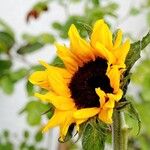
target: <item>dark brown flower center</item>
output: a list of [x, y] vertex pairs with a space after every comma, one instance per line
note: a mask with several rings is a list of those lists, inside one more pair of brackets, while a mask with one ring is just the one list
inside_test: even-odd
[[101, 58], [97, 58], [95, 61], [91, 61], [87, 63], [82, 67], [79, 68], [72, 78], [71, 82], [70, 82], [69, 86], [71, 93], [71, 97], [73, 98], [77, 108], [82, 108], [99, 107], [100, 105], [99, 100], [99, 96], [96, 94], [95, 89], [96, 88], [100, 87], [103, 91], [107, 93], [111, 93], [113, 92], [113, 88], [110, 85], [110, 81], [108, 77], [106, 75], [107, 66], [107, 61]]

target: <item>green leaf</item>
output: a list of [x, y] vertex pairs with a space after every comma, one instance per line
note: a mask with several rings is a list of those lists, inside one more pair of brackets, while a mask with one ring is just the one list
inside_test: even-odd
[[9, 137], [9, 131], [8, 130], [4, 130], [3, 133], [4, 137], [7, 138]]
[[48, 6], [47, 7], [48, 1], [45, 1], [41, 2], [43, 1], [36, 3], [33, 7], [33, 9], [40, 13], [41, 12], [47, 8]]
[[92, 2], [95, 6], [99, 6], [100, 2], [100, 0], [92, 0]]
[[134, 64], [140, 57], [141, 50], [143, 50], [150, 42], [150, 33], [149, 31], [145, 37], [143, 37], [143, 39], [134, 43], [132, 43], [128, 54], [126, 58], [126, 59], [125, 63], [127, 67], [127, 71], [126, 72], [128, 73]]
[[48, 33], [44, 33], [37, 35], [23, 34], [23, 39], [29, 44], [33, 44], [38, 42], [44, 45], [47, 44], [53, 44], [55, 42], [55, 38], [52, 34]]
[[[108, 5], [104, 7], [103, 8], [104, 11], [108, 12], [112, 12], [116, 11], [119, 7], [119, 5], [117, 3], [111, 2], [109, 3], [108, 4]], [[107, 15], [107, 14], [106, 13], [106, 15]]]
[[150, 130], [149, 126], [150, 124], [150, 120], [148, 116], [150, 116], [150, 110], [149, 112], [150, 108], [150, 102], [142, 102], [144, 103], [140, 103], [136, 105], [136, 107], [138, 111], [141, 118], [142, 125], [142, 129], [144, 129], [147, 133], [148, 131], [148, 135], [150, 135]]
[[30, 134], [26, 129], [23, 134], [25, 139], [28, 139], [30, 135]]
[[[39, 113], [37, 111], [37, 113], [33, 111], [31, 112], [29, 112], [27, 117], [27, 121], [29, 125], [34, 126], [39, 125], [41, 121], [41, 118]], [[33, 109], [35, 109], [34, 107]], [[37, 109], [37, 108], [36, 107], [36, 109]]]
[[11, 49], [15, 42], [14, 38], [8, 33], [6, 32], [2, 32], [1, 30], [0, 35], [0, 53], [3, 52], [7, 52]]
[[150, 26], [150, 10], [147, 14], [147, 21], [149, 28]]
[[124, 79], [121, 83], [121, 88], [124, 92], [123, 95], [125, 95], [128, 87], [129, 82], [130, 84], [130, 79], [132, 74], [130, 73], [124, 77]]
[[53, 44], [55, 41], [55, 37], [51, 34], [48, 33], [44, 33], [39, 36], [39, 41], [44, 44]]
[[8, 141], [2, 146], [2, 149], [0, 149], [1, 150], [14, 150], [14, 147], [12, 143]]
[[146, 83], [146, 85], [150, 82], [148, 82], [145, 80], [149, 79], [147, 80], [149, 81], [150, 71], [149, 67], [150, 65], [150, 60], [149, 59], [146, 59], [142, 60], [140, 64], [136, 67], [136, 70], [135, 70], [133, 75], [131, 77], [132, 81], [137, 84], [140, 85], [144, 86], [144, 88]]
[[7, 76], [5, 76], [1, 78], [0, 81], [0, 85], [3, 90], [6, 94], [12, 94], [13, 90], [14, 90], [14, 86], [13, 81]]
[[36, 142], [41, 142], [43, 138], [43, 136], [42, 131], [38, 131], [35, 136], [36, 137], [34, 137]]
[[91, 26], [83, 22], [77, 22], [81, 27], [82, 28], [86, 30], [89, 36], [90, 37], [92, 33], [92, 29]]
[[0, 20], [0, 28], [2, 28], [2, 30], [3, 30], [9, 34], [10, 36], [14, 38], [14, 33], [10, 26], [5, 23], [1, 18]]
[[70, 0], [74, 3], [82, 2], [81, 1], [81, 0]]
[[10, 69], [10, 68], [12, 64], [13, 63], [9, 60], [0, 60], [0, 65], [1, 73], [0, 74], [4, 71]]
[[41, 65], [35, 65], [31, 67], [31, 70], [34, 71], [40, 71], [44, 69], [45, 68]]
[[99, 124], [95, 122], [90, 122], [86, 127], [84, 131], [83, 130], [82, 144], [83, 150], [104, 150], [106, 136], [105, 134], [106, 130], [105, 132], [105, 127], [101, 124]]
[[59, 67], [64, 67], [64, 64], [62, 60], [61, 60], [57, 55], [51, 63], [51, 65]]
[[130, 14], [134, 16], [135, 16], [139, 14], [140, 12], [141, 11], [137, 8], [133, 7], [132, 9], [131, 7]]
[[41, 117], [42, 113], [46, 111], [47, 109], [48, 111], [49, 106], [38, 101], [31, 101], [28, 103], [27, 104], [20, 113], [20, 114], [26, 112], [27, 114], [27, 122], [30, 124], [28, 125], [34, 126], [40, 124], [41, 120]]
[[28, 150], [36, 150], [36, 147], [34, 145], [30, 145], [29, 147], [28, 145]]
[[[126, 111], [128, 115], [132, 118], [137, 121], [138, 125], [138, 130], [137, 134], [139, 134], [141, 127], [141, 120], [139, 116], [138, 112], [135, 107], [131, 102], [132, 101], [127, 100], [129, 101], [128, 105], [126, 105]], [[129, 99], [129, 98], [130, 97], [126, 98]]]
[[126, 101], [122, 101], [116, 104], [116, 106], [115, 106], [117, 110], [120, 110], [125, 108], [130, 102], [125, 100]]
[[[150, 87], [148, 88], [143, 88], [141, 92], [139, 93], [140, 95], [141, 100], [142, 98], [142, 101], [146, 101], [144, 102], [149, 101], [150, 103]], [[148, 81], [146, 82], [150, 84], [150, 82], [149, 83]]]
[[34, 86], [31, 82], [27, 81], [26, 85], [26, 89], [28, 96], [33, 96], [34, 92]]
[[19, 146], [19, 150], [25, 150], [27, 146], [27, 143], [23, 141], [24, 142], [21, 142]]
[[28, 44], [27, 44], [21, 47], [17, 50], [17, 53], [22, 55], [25, 54], [34, 52], [38, 50], [44, 46], [44, 45], [38, 42], [34, 42], [36, 43]]
[[22, 36], [23, 40], [24, 40], [28, 43], [33, 43], [37, 42], [37, 36], [35, 36], [30, 34], [24, 33]]
[[63, 29], [59, 30], [60, 37], [64, 39], [68, 38], [68, 32], [71, 25], [72, 24], [73, 24], [79, 29], [81, 36], [82, 36], [86, 37], [85, 36], [84, 34], [85, 30], [81, 29], [81, 25], [80, 27], [77, 22], [85, 22], [85, 18], [84, 18], [81, 16], [73, 15], [75, 16], [70, 16], [64, 24], [62, 24], [62, 28]]
[[53, 22], [52, 25], [53, 28], [57, 30], [61, 30], [62, 29], [62, 25], [58, 22]]
[[53, 117], [54, 111], [54, 107], [51, 103], [49, 106], [49, 108], [45, 113], [44, 111], [43, 115], [46, 114], [48, 119], [51, 119], [52, 115]]
[[16, 82], [23, 78], [28, 74], [28, 70], [26, 68], [22, 68], [20, 69], [16, 70], [18, 71], [11, 72], [10, 77], [13, 82]]

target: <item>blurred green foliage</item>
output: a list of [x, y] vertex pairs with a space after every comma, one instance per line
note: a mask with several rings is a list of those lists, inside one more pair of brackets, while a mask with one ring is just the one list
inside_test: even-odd
[[15, 140], [19, 139], [18, 135], [17, 134], [13, 134], [8, 131], [10, 130], [3, 130], [2, 134], [1, 132], [0, 135], [0, 150], [17, 150], [15, 149], [20, 150], [47, 150], [47, 148], [44, 148], [40, 146], [41, 141], [44, 139], [43, 135], [39, 129], [34, 135], [31, 135], [29, 131], [25, 130], [26, 131], [23, 131], [21, 139], [19, 142], [19, 143]]
[[[116, 22], [118, 21], [118, 12], [119, 4], [115, 1], [109, 0], [104, 3], [102, 0], [90, 0], [92, 1], [84, 0], [69, 0], [69, 4], [67, 0], [52, 0], [42, 1], [43, 0], [36, 2], [26, 15], [26, 22], [29, 23], [29, 21], [36, 21], [32, 19], [40, 19], [41, 15], [50, 11], [51, 4], [55, 2], [58, 5], [63, 8], [66, 15], [66, 19], [62, 22], [56, 20], [50, 24], [50, 26], [54, 32], [47, 32], [41, 33], [37, 35], [33, 35], [29, 33], [22, 34], [22, 42], [18, 43], [16, 39], [15, 34], [16, 34], [10, 26], [2, 20], [0, 20], [0, 85], [0, 89], [2, 89], [5, 94], [11, 94], [14, 92], [14, 88], [17, 83], [23, 79], [26, 81], [25, 85], [26, 92], [29, 98], [29, 100], [25, 106], [21, 110], [19, 114], [26, 114], [26, 119], [28, 124], [32, 126], [40, 126], [43, 114], [47, 113], [46, 117], [50, 119], [53, 113], [53, 108], [50, 104], [45, 104], [32, 98], [35, 91], [40, 91], [28, 81], [28, 77], [30, 73], [37, 70], [41, 70], [44, 68], [40, 65], [33, 65], [26, 60], [26, 55], [30, 55], [34, 52], [40, 51], [44, 46], [53, 44], [58, 38], [65, 39], [68, 37], [68, 30], [71, 24], [74, 23], [78, 29], [82, 37], [87, 37], [90, 33], [90, 28], [97, 19], [106, 18], [110, 18]], [[130, 136], [129, 145], [129, 149], [142, 150], [150, 150], [149, 142], [150, 144], [150, 120], [148, 116], [150, 116], [150, 110], [149, 112], [150, 104], [150, 71], [149, 67], [150, 65], [149, 52], [146, 58], [137, 66], [132, 76], [132, 80], [134, 84], [141, 88], [138, 92], [138, 97], [133, 97], [131, 101], [135, 104], [140, 116], [142, 123], [142, 127], [141, 134], [137, 136], [135, 132], [131, 132]], [[43, 136], [39, 130], [32, 138], [28, 131], [24, 131], [23, 136], [23, 140], [17, 145], [17, 149], [24, 150], [45, 150], [42, 148], [38, 147], [38, 143], [43, 140]], [[127, 17], [134, 17], [139, 15], [144, 12], [147, 20], [145, 20], [150, 28], [150, 0], [145, 0], [147, 1], [143, 1], [139, 7], [132, 6], [128, 12]], [[16, 146], [10, 135], [9, 131], [3, 131], [0, 135], [0, 150], [13, 150]], [[69, 13], [69, 5], [79, 5], [83, 3], [82, 13], [77, 12], [75, 13]], [[57, 56], [53, 61], [49, 63], [55, 66], [64, 67], [63, 63]], [[22, 67], [14, 70], [14, 61], [22, 61], [26, 67]], [[134, 120], [128, 117], [128, 119], [131, 124], [131, 128], [134, 128], [136, 119]], [[29, 138], [33, 139], [34, 143], [29, 144]], [[93, 128], [89, 127], [92, 133]], [[89, 136], [89, 141], [91, 137], [93, 136]], [[107, 23], [111, 26], [110, 22]]]
[[[41, 123], [41, 117], [42, 113], [50, 109], [50, 106], [44, 104], [38, 101], [30, 100], [29, 104], [28, 102], [27, 104], [20, 113], [20, 114], [25, 113], [27, 113], [27, 121], [31, 126], [38, 125]], [[50, 118], [51, 116], [53, 112], [50, 112]]]

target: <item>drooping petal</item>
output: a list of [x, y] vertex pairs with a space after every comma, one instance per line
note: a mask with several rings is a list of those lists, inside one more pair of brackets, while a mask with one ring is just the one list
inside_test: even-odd
[[52, 103], [58, 110], [69, 110], [73, 109], [75, 105], [72, 99], [67, 97], [59, 96], [54, 93], [49, 91], [49, 92], [43, 95], [38, 93], [35, 93], [35, 96], [42, 100], [46, 102]]
[[86, 108], [80, 109], [74, 112], [74, 118], [77, 119], [84, 119], [92, 117], [96, 115], [100, 110], [99, 108], [94, 107], [92, 108]]
[[123, 44], [118, 48], [112, 51], [112, 52], [116, 58], [116, 65], [123, 65], [125, 63], [125, 59], [129, 51], [130, 47], [130, 40], [129, 39], [125, 41], [124, 44]]
[[115, 58], [113, 54], [106, 48], [104, 47], [105, 46], [100, 43], [96, 43], [96, 46], [95, 47], [97, 48], [93, 49], [93, 50], [96, 55], [107, 60], [109, 60], [107, 61], [111, 64], [115, 62]]
[[119, 47], [120, 47], [122, 40], [122, 34], [123, 34], [120, 28], [117, 33], [117, 34], [114, 44], [113, 49], [115, 49]]
[[76, 122], [76, 129], [78, 133], [79, 131], [79, 125], [86, 121], [87, 121], [88, 118], [84, 119], [77, 119]]
[[52, 117], [48, 122], [46, 126], [44, 127], [43, 132], [49, 131], [47, 130], [49, 129], [59, 125], [64, 122], [64, 116], [62, 116], [63, 112], [62, 114], [63, 111], [60, 111], [56, 109], [53, 116]]
[[71, 43], [71, 48], [72, 54], [73, 52], [76, 56], [77, 57], [84, 62], [88, 62], [90, 60], [95, 60], [95, 57], [91, 49], [91, 48], [90, 44], [85, 41], [85, 40], [81, 38], [75, 26], [73, 25], [72, 24], [69, 30], [69, 36]]
[[112, 124], [112, 119], [113, 109], [108, 109], [110, 108], [106, 109], [101, 109], [101, 110], [98, 116], [99, 118], [99, 119], [108, 124]]
[[98, 20], [94, 25], [93, 31], [91, 37], [91, 41], [92, 47], [96, 48], [95, 45], [96, 47], [96, 43], [100, 43], [106, 47], [107, 49], [111, 49], [113, 45], [112, 42], [112, 34], [107, 24], [102, 20]]
[[72, 113], [71, 115], [67, 117], [64, 123], [60, 125], [60, 140], [63, 141], [64, 141], [64, 139], [68, 131], [69, 127], [73, 122], [74, 124], [74, 119], [72, 117]]
[[33, 84], [37, 85], [43, 88], [48, 90], [49, 89], [49, 85], [48, 76], [46, 71], [38, 71], [34, 72], [29, 78], [29, 81]]
[[100, 103], [100, 107], [104, 107], [103, 106], [105, 102], [105, 99], [106, 95], [104, 91], [103, 92], [100, 88], [96, 88], [95, 90], [97, 95], [98, 95], [100, 99], [99, 98]]
[[107, 102], [103, 105], [103, 108], [114, 108], [115, 102], [113, 98], [109, 97]]
[[56, 45], [57, 49], [57, 53], [58, 55], [63, 61], [65, 65], [65, 66], [69, 72], [74, 73], [76, 70], [77, 72], [78, 67], [78, 63], [77, 62], [74, 58], [75, 57], [70, 50], [63, 45], [57, 44]]
[[71, 123], [70, 124], [74, 122], [73, 115], [74, 109], [70, 111], [62, 111], [55, 109], [54, 115], [53, 116], [48, 122], [46, 126], [44, 127], [43, 132], [45, 132], [50, 128], [52, 128], [56, 126], [60, 126], [64, 128], [66, 128], [66, 124], [67, 124]]
[[113, 89], [114, 89], [114, 93], [118, 92], [120, 84], [120, 73], [117, 65], [113, 65], [109, 71], [108, 73], [107, 71], [107, 75], [110, 80], [110, 84]]
[[112, 99], [117, 102], [122, 98], [123, 92], [120, 88], [116, 94], [108, 94], [106, 95], [110, 98], [108, 99]]

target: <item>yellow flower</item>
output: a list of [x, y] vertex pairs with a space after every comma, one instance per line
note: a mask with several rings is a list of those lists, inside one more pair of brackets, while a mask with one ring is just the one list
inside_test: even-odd
[[55, 126], [60, 126], [60, 136], [62, 141], [67, 133], [68, 129], [71, 124], [75, 124], [78, 131], [79, 129], [79, 125], [87, 120], [92, 117], [97, 115], [100, 120], [108, 124], [112, 124], [112, 118], [113, 110], [115, 103], [121, 99], [123, 92], [120, 88], [120, 84], [123, 72], [125, 69], [125, 59], [130, 47], [130, 41], [126, 40], [123, 44], [122, 42], [122, 32], [120, 29], [118, 32], [114, 43], [112, 39], [112, 34], [109, 28], [106, 23], [102, 20], [98, 20], [94, 25], [93, 30], [90, 41], [87, 41], [81, 38], [75, 26], [72, 24], [69, 30], [70, 46], [69, 48], [64, 45], [56, 44], [57, 52], [58, 56], [63, 60], [65, 67], [66, 68], [62, 68], [51, 66], [42, 61], [41, 60], [41, 64], [46, 68], [44, 71], [38, 71], [34, 73], [30, 76], [30, 82], [43, 88], [49, 91], [43, 95], [38, 93], [34, 94], [43, 101], [54, 104], [55, 110], [54, 114], [45, 127], [44, 130], [45, 131]]

